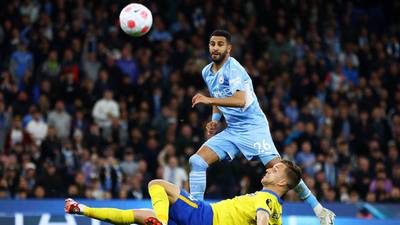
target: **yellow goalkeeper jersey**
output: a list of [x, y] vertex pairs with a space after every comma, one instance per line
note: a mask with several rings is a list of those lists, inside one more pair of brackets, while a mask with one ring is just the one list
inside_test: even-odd
[[281, 204], [283, 203], [282, 199], [275, 193], [269, 190], [263, 189], [263, 190], [250, 194], [240, 196], [230, 199], [225, 200], [215, 203], [211, 204], [213, 212], [213, 225], [247, 225], [256, 224], [256, 215], [257, 211], [261, 210], [266, 211], [269, 215], [269, 225], [281, 225], [282, 223], [281, 217], [282, 213], [282, 208]]

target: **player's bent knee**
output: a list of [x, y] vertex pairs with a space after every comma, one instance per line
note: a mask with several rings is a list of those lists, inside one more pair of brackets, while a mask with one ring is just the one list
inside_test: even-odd
[[150, 187], [157, 185], [163, 187], [166, 192], [169, 193], [180, 192], [180, 190], [179, 186], [176, 185], [165, 180], [161, 179], [156, 179], [151, 181], [148, 183], [148, 187], [150, 190]]
[[200, 156], [196, 154], [194, 154], [189, 158], [189, 162], [191, 166], [192, 170], [198, 170], [202, 171], [207, 169], [208, 167], [208, 165], [206, 161]]
[[148, 184], [148, 188], [149, 188], [154, 185], [159, 185], [164, 186], [162, 184], [166, 181], [159, 179], [154, 179], [156, 180], [151, 180]]

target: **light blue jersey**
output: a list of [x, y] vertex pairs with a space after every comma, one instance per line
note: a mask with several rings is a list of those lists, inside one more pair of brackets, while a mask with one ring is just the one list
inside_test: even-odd
[[233, 159], [240, 151], [248, 160], [256, 158], [259, 159], [265, 164], [279, 155], [273, 143], [266, 117], [260, 107], [256, 96], [253, 89], [252, 81], [245, 69], [241, 66], [239, 62], [230, 56], [216, 74], [212, 72], [212, 62], [202, 70], [202, 76], [208, 87], [211, 96], [215, 98], [222, 98], [231, 97], [237, 91], [244, 91], [246, 102], [244, 108], [226, 107], [217, 106], [222, 113], [226, 121], [228, 126], [225, 130], [208, 140], [204, 145], [208, 146], [218, 155], [221, 160], [227, 157]]
[[246, 71], [237, 60], [230, 56], [228, 59], [219, 71], [214, 74], [211, 70], [213, 63], [208, 64], [202, 71], [202, 76], [208, 87], [211, 96], [215, 98], [223, 98], [230, 97], [237, 91], [244, 91], [246, 94], [246, 103], [243, 108], [225, 107], [218, 106], [218, 108], [222, 113], [228, 125], [228, 127], [237, 130], [246, 130], [250, 127], [268, 126], [268, 123], [264, 114], [260, 107], [253, 89], [252, 80]]

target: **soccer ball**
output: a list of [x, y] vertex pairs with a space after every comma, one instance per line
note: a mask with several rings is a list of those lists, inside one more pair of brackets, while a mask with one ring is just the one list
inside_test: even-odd
[[135, 3], [131, 3], [123, 8], [119, 16], [120, 24], [121, 29], [127, 34], [131, 36], [137, 37], [142, 36], [147, 33], [150, 29], [152, 25], [153, 20], [151, 11], [148, 8], [141, 4]]

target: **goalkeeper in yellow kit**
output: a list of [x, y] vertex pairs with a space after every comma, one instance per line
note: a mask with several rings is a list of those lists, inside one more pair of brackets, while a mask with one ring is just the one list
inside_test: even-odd
[[301, 176], [301, 172], [300, 168], [290, 161], [283, 160], [272, 167], [267, 169], [265, 175], [261, 181], [263, 189], [255, 193], [244, 195], [210, 204], [197, 200], [185, 191], [179, 189], [179, 187], [163, 180], [154, 180], [149, 183], [149, 189], [153, 210], [149, 209], [141, 209], [123, 210], [111, 208], [90, 208], [71, 199], [66, 199], [65, 209], [66, 213], [75, 214], [80, 214], [92, 218], [115, 224], [130, 224], [135, 223], [149, 225], [245, 225], [249, 224], [260, 225], [281, 225], [282, 201], [280, 197], [299, 183]]

